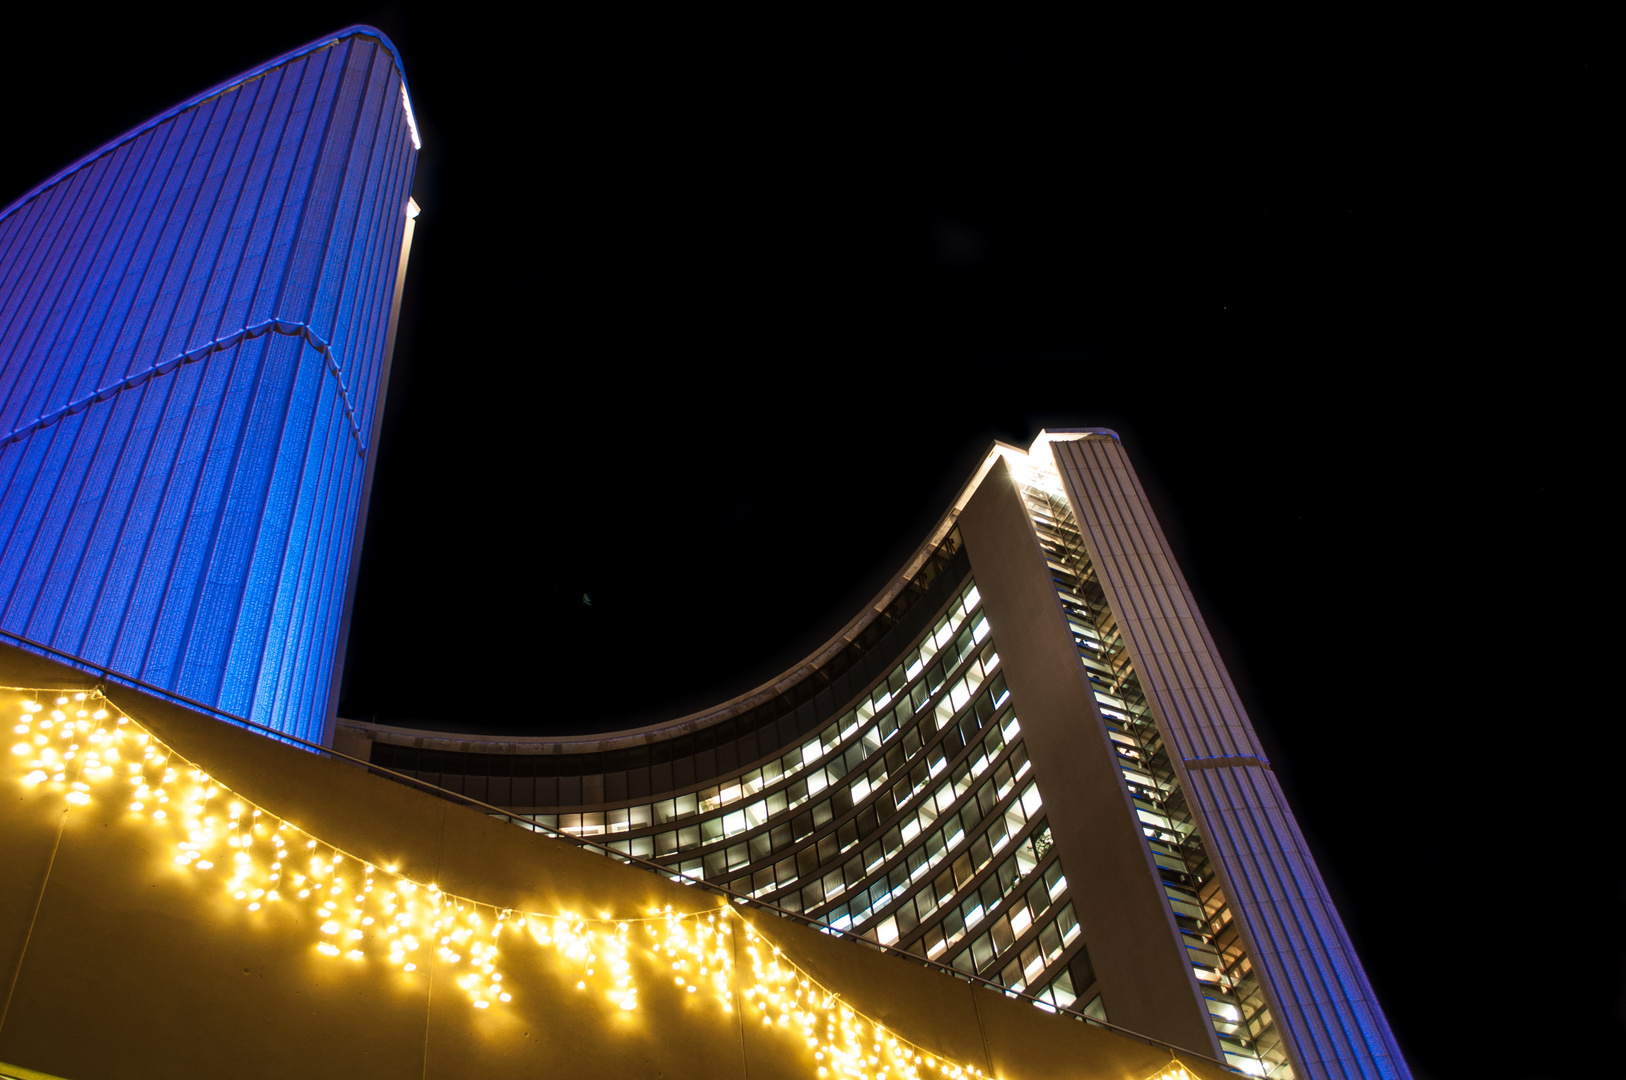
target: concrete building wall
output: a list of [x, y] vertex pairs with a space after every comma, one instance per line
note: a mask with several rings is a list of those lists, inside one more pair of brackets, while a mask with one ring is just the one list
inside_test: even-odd
[[[19, 784], [9, 761], [0, 788], [0, 1021], [0, 1060], [73, 1080], [189, 1076], [495, 1077], [518, 1076], [811, 1077], [817, 1065], [799, 1041], [679, 992], [655, 964], [638, 961], [641, 1005], [631, 1014], [575, 991], [573, 974], [544, 949], [507, 948], [512, 1004], [477, 1013], [434, 967], [412, 979], [376, 960], [353, 962], [318, 955], [302, 912], [251, 915], [202, 877], [175, 870], [171, 845], [109, 798], [65, 811], [62, 801]], [[433, 879], [448, 891], [515, 908], [619, 916], [666, 904], [687, 912], [717, 906], [717, 898], [303, 751], [135, 692], [109, 687], [113, 702], [228, 788], [361, 857]], [[1170, 1051], [1035, 1009], [907, 962], [773, 917], [745, 912], [790, 958], [852, 1006], [933, 1053], [1002, 1078], [1064, 1077], [1145, 1080], [1169, 1063]], [[0, 686], [90, 689], [93, 678], [28, 652], [0, 646]], [[1228, 1072], [1185, 1058], [1192, 1075], [1212, 1080]]]
[[1118, 775], [1119, 765], [1080, 663], [1026, 510], [1002, 459], [988, 474], [958, 519], [1003, 663], [1063, 861], [1109, 1017], [1126, 1027], [1215, 1055], [1220, 1051], [1174, 922], [1132, 806]]
[[1279, 785], [1261, 753], [1254, 731], [1135, 473], [1116, 438], [1093, 438], [1050, 443], [1102, 586], [1115, 611], [1159, 729], [1174, 751], [1173, 764], [1213, 859], [1294, 1060], [1303, 1077], [1409, 1077], [1409, 1072]]

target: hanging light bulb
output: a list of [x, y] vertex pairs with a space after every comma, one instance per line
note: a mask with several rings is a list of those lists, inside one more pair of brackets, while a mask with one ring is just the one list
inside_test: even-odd
[[[227, 788], [99, 696], [99, 708], [70, 721], [60, 707], [42, 719], [40, 703], [25, 698], [14, 734], [33, 738], [16, 744], [7, 759], [19, 768], [18, 778], [36, 797], [58, 793], [70, 807], [88, 806], [94, 784], [112, 782], [119, 762], [135, 794], [124, 810], [127, 819], [173, 836], [174, 870], [207, 877], [224, 861], [219, 884], [227, 901], [254, 915], [273, 902], [308, 910], [317, 954], [365, 963], [373, 946], [406, 979], [420, 970], [413, 956], [428, 941], [443, 962], [461, 970], [454, 980], [476, 1010], [511, 1002], [498, 941], [507, 927], [528, 932], [515, 939], [552, 950], [557, 963], [575, 970], [577, 990], [599, 987], [607, 1003], [626, 1013], [641, 1007], [635, 956], [652, 956], [671, 966], [662, 968], [687, 995], [706, 990], [722, 1016], [732, 1015], [737, 1005], [764, 1027], [786, 1031], [787, 1044], [810, 1052], [820, 1075], [919, 1077], [924, 1068], [946, 1077], [981, 1077], [983, 1073], [935, 1058], [862, 1015], [795, 965], [728, 903], [694, 912], [675, 912], [669, 904], [633, 918], [587, 918], [573, 912], [543, 913], [493, 907], [411, 878], [395, 862], [380, 867], [319, 839]], [[303, 842], [309, 874], [291, 873], [287, 899], [279, 891], [290, 847]], [[187, 778], [177, 818], [163, 810], [178, 779], [177, 766]], [[751, 962], [745, 971], [734, 964], [737, 933]], [[1156, 1080], [1191, 1080], [1182, 1068]], [[60, 692], [56, 704], [68, 705], [70, 692]], [[634, 926], [643, 932], [634, 948]], [[116, 722], [91, 729], [111, 716]]]

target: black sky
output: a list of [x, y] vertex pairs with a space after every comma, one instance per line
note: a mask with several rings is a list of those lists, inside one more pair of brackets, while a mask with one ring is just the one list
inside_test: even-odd
[[1606, 658], [1594, 630], [1618, 593], [1601, 559], [1620, 486], [1606, 462], [1611, 366], [1602, 350], [1605, 109], [1617, 76], [1592, 26], [1254, 25], [732, 24], [476, 20], [447, 7], [329, 7], [184, 23], [131, 15], [96, 24], [66, 15], [0, 73], [8, 114], [0, 203], [168, 105], [337, 27], [368, 21], [400, 47], [425, 143], [414, 195], [422, 206], [379, 456], [340, 713], [395, 724], [515, 732], [591, 731], [670, 718], [744, 691], [813, 650], [898, 569], [995, 437], [1024, 445], [1044, 425], [1116, 427], [1138, 467], [1419, 1076], [1544, 1077], [1619, 1064], [1622, 872], [1609, 840], [1619, 803], [1606, 797], [1618, 718], [1590, 703]]

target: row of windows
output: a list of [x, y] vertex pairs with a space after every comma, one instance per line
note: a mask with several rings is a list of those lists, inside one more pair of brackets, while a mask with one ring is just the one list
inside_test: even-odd
[[[680, 865], [680, 873], [721, 880], [729, 870], [802, 847], [791, 857], [730, 882], [736, 890], [761, 896], [790, 886], [795, 889], [774, 901], [792, 911], [810, 910], [860, 881], [929, 829], [983, 773], [994, 773], [983, 789], [929, 835], [910, 858], [935, 866], [945, 852], [962, 842], [969, 827], [982, 820], [981, 804], [994, 802], [1010, 792], [1029, 767], [1015, 716], [1007, 713], [1001, 723], [993, 723], [979, 742], [975, 739], [979, 711], [972, 708], [952, 731], [957, 746], [965, 728], [973, 732], [973, 751], [928, 795], [920, 796], [929, 774], [916, 783], [913, 774], [904, 776], [893, 788], [882, 790], [854, 816], [813, 843], [802, 843], [836, 815], [829, 799], [792, 821]], [[897, 822], [863, 852], [854, 854], [843, 866], [838, 860], [880, 831], [880, 824], [918, 796], [917, 810]], [[1002, 691], [1000, 705], [1009, 698]], [[989, 713], [996, 711], [990, 697]], [[827, 881], [832, 895], [825, 897]], [[909, 876], [906, 867], [899, 880]]]
[[[1005, 968], [1019, 964], [1019, 970], [1012, 973], [1011, 989], [1020, 989], [1027, 978], [1040, 978], [1061, 956], [1065, 949], [1078, 939], [1080, 932], [1072, 903], [1068, 902], [1059, 912]], [[987, 972], [1005, 958], [1014, 943], [1013, 934], [1006, 918], [1002, 916], [988, 932], [975, 939], [971, 946], [956, 956], [954, 966], [967, 971]], [[1002, 982], [1005, 972], [998, 972]]]
[[[885, 793], [876, 806], [868, 806], [841, 827], [788, 858], [729, 883], [738, 891], [760, 897], [784, 887], [803, 886], [798, 893], [777, 902], [793, 910], [810, 911], [857, 885], [927, 830], [969, 784], [989, 769], [1004, 747], [1005, 730], [994, 726], [972, 758], [921, 803], [918, 809], [887, 830], [883, 836], [841, 865], [837, 859], [876, 832], [879, 824], [909, 791]], [[1009, 793], [1028, 766], [1025, 748], [1017, 741], [1006, 760], [998, 764], [979, 798], [991, 803]], [[967, 827], [957, 813], [920, 846], [904, 876], [909, 877], [945, 849], [945, 838], [958, 843]], [[731, 846], [720, 869], [735, 869], [777, 853], [773, 832], [751, 838], [750, 843]], [[1007, 730], [1016, 735], [1015, 717], [1007, 717]], [[973, 824], [983, 815], [963, 819]], [[803, 838], [791, 833], [794, 842]]]
[[[800, 780], [741, 809], [722, 835], [734, 835], [805, 801], [860, 766], [930, 702], [953, 671], [987, 636], [987, 620], [975, 609], [980, 597], [973, 582], [915, 649], [870, 695], [812, 740], [787, 752], [780, 759], [710, 787], [656, 802], [607, 811], [576, 814], [535, 815], [536, 821], [582, 837], [635, 831], [707, 813], [757, 795], [817, 764], [821, 764]], [[982, 665], [973, 668], [938, 700], [939, 724], [959, 708], [998, 662], [990, 647]], [[862, 737], [837, 753], [871, 719]], [[908, 758], [920, 747], [905, 743], [903, 757]]]
[[[938, 879], [909, 898], [867, 935], [885, 945], [909, 938], [914, 928], [942, 908], [942, 918], [907, 946], [909, 950], [934, 960], [953, 952], [949, 964], [963, 971], [991, 977], [1013, 990], [1024, 991], [1047, 973], [1080, 936], [1071, 901], [1063, 904], [1068, 886], [1059, 860], [1051, 859], [1042, 874], [1033, 874], [1053, 848], [1049, 830], [1042, 818], [1011, 855], [974, 888], [967, 888], [1004, 844], [976, 844]], [[1073, 976], [1066, 972], [1039, 986], [1036, 997], [1063, 1007], [1071, 1006], [1093, 978], [1075, 987]], [[991, 918], [988, 929], [955, 953], [954, 948]], [[1032, 810], [1038, 811], [1037, 791], [1030, 786]], [[1087, 971], [1087, 954], [1080, 945], [1077, 956]], [[1048, 923], [1043, 919], [1061, 904]], [[1097, 1004], [1096, 1013], [1104, 1019], [1104, 1011]]]
[[[997, 914], [987, 932], [973, 939], [951, 962], [963, 970], [988, 974], [996, 959], [1003, 965], [1006, 985], [1022, 990], [1079, 937], [1070, 903], [1017, 952], [1012, 949], [1064, 896], [1067, 884], [1059, 863], [1053, 859], [1036, 881], [1027, 878], [1053, 846], [1048, 828], [1040, 818], [998, 869], [973, 887], [978, 874], [1041, 813], [1042, 801], [1036, 786], [1030, 782], [967, 846], [965, 839], [1031, 768], [1020, 740], [989, 781], [922, 844], [857, 897], [817, 915], [819, 920], [838, 929], [858, 928], [889, 903], [897, 899], [899, 906], [864, 934], [886, 946], [912, 936], [919, 925], [943, 909], [939, 922], [925, 930], [909, 948], [934, 960]], [[814, 912], [814, 901], [869, 875], [920, 833], [918, 811], [862, 855], [777, 902], [782, 906]], [[807, 879], [792, 859], [729, 883], [737, 892], [771, 893], [770, 880], [784, 874], [791, 882]], [[1040, 987], [1045, 999], [1066, 1007], [1075, 1001], [1072, 979], [1057, 977], [1055, 987]], [[929, 816], [971, 785], [946, 785], [921, 807]], [[1015, 892], [1018, 897], [1002, 912], [999, 903]], [[803, 856], [818, 856], [817, 845], [804, 849]], [[1003, 730], [1016, 734], [1013, 716]], [[951, 859], [934, 880], [931, 871]], [[1003, 733], [996, 726], [989, 737]]]
[[[963, 842], [1030, 768], [1023, 745], [1018, 741], [1010, 747], [1011, 757], [996, 767], [994, 778], [985, 784], [904, 860], [846, 903], [817, 914], [820, 920], [839, 929], [858, 928], [895, 899], [899, 906], [864, 934], [886, 945], [897, 944], [969, 885], [999, 852], [1033, 820], [1043, 806], [1038, 790], [1031, 782], [968, 846]], [[1030, 969], [1036, 957], [1047, 963], [1078, 936], [1071, 912], [1035, 935], [1018, 956], [1003, 957], [1065, 891], [1066, 885], [1059, 863], [1052, 861], [1044, 877], [1024, 890], [1021, 899], [999, 917], [987, 933], [974, 940], [954, 962], [965, 969], [985, 971], [994, 957]], [[1040, 822], [995, 872], [952, 904], [938, 924], [926, 930], [912, 948], [935, 959], [947, 947], [959, 942], [994, 912], [1001, 900], [1021, 885], [1051, 846], [1048, 828]], [[889, 831], [883, 842], [778, 903], [812, 912], [821, 894], [826, 901], [876, 870], [920, 832], [919, 813]], [[982, 760], [992, 760], [992, 754], [956, 769], [957, 783], [946, 784], [922, 805], [925, 816], [934, 817], [969, 789]], [[767, 875], [760, 871], [757, 876], [736, 879], [732, 884], [738, 892], [766, 891]], [[1070, 982], [1061, 986], [1063, 1005], [1072, 1003]], [[934, 879], [928, 880], [931, 871], [952, 857], [952, 862]], [[1014, 736], [1016, 725], [1012, 716], [1002, 731]], [[796, 869], [788, 861], [773, 870], [790, 873]], [[804, 867], [794, 880], [805, 880], [812, 867]], [[1003, 734], [997, 726], [988, 738]]]
[[[1086, 954], [1081, 952], [1048, 986], [1029, 987], [1026, 992], [1040, 999], [1042, 1006], [1050, 1004], [1065, 1008], [1077, 1008], [1086, 1015], [1103, 1022], [1108, 1021], [1101, 995], [1096, 994], [1090, 1002], [1080, 1007], [1076, 1004], [1080, 995], [1084, 993], [1094, 981], [1093, 970]], [[1020, 989], [1019, 983], [1010, 981], [1013, 977], [1008, 966], [1001, 975], [1001, 981], [1013, 989]], [[1075, 966], [1082, 970], [1074, 971]]]
[[[1041, 847], [1048, 848], [1049, 836], [1047, 825], [1026, 847], [1027, 853], [1020, 850], [957, 904], [950, 907], [937, 925], [931, 926], [921, 938], [915, 950], [930, 959], [937, 959], [947, 950], [951, 950], [997, 911], [1001, 902], [1027, 880], [1027, 875], [1036, 870], [1039, 862], [1032, 852]], [[1006, 952], [1049, 908], [1053, 899], [1059, 901], [1067, 886], [1059, 861], [1053, 860], [1017, 901], [999, 916], [995, 940], [1001, 943], [996, 953]], [[953, 962], [965, 970], [985, 971], [988, 957], [978, 960], [974, 968], [968, 967], [967, 950], [953, 956]], [[922, 919], [926, 919], [933, 901], [930, 893], [914, 898]]]
[[[725, 850], [712, 851], [706, 858], [683, 863], [682, 871], [714, 877], [729, 869], [785, 851], [871, 793], [918, 754], [930, 731], [913, 724], [897, 739], [900, 708], [893, 708], [820, 768], [744, 808], [712, 817], [682, 829], [610, 842], [610, 847], [638, 857], [660, 857], [730, 839], [777, 817], [782, 823]], [[990, 641], [980, 654], [969, 658], [961, 670], [948, 669], [959, 677], [931, 714], [941, 723], [953, 718], [943, 703], [963, 703], [993, 674], [986, 691], [977, 696], [954, 730], [902, 781], [876, 801], [876, 806], [843, 827], [843, 833], [866, 824], [865, 835], [873, 831], [877, 813], [890, 815], [898, 804], [907, 803], [947, 763], [942, 754], [957, 752], [967, 734], [975, 731], [1008, 697], [1003, 678], [994, 674], [999, 658]], [[981, 616], [957, 638], [952, 633], [969, 614], [962, 605], [979, 599], [973, 582], [958, 600], [959, 621], [951, 613], [940, 619], [933, 633], [945, 641], [945, 649], [958, 655], [962, 644], [966, 653], [988, 632]], [[849, 761], [878, 753], [881, 743], [895, 740], [897, 744], [870, 764], [869, 770], [787, 823], [782, 817], [834, 781], [844, 778]], [[575, 832], [597, 833], [601, 814], [533, 816], [536, 821]], [[649, 806], [604, 812], [616, 828], [628, 828], [634, 818], [640, 828], [650, 819]], [[981, 771], [988, 755], [997, 753], [1002, 743], [993, 735], [972, 762]], [[850, 711], [846, 737], [856, 736], [856, 717], [873, 714], [868, 707]], [[823, 738], [835, 748], [843, 734], [832, 729]], [[888, 703], [879, 687], [865, 701]], [[923, 657], [925, 641], [910, 656]], [[918, 670], [925, 662], [916, 658], [910, 665]], [[844, 837], [843, 851], [855, 840]], [[738, 789], [749, 789], [748, 775]], [[939, 682], [949, 676], [928, 676]]]
[[[1036, 959], [1048, 967], [1079, 937], [1060, 865], [1053, 856], [1045, 863], [1051, 842], [1028, 757], [973, 582], [950, 610], [893, 672], [819, 737], [761, 768], [706, 789], [642, 807], [576, 815], [538, 816], [538, 821], [582, 834], [631, 833], [608, 843], [615, 850], [664, 862], [681, 873], [727, 884], [736, 892], [761, 897], [839, 929], [861, 930], [883, 944], [902, 944], [934, 959], [949, 952], [965, 970], [1024, 972], [1024, 986], [1039, 976], [1027, 971]], [[1037, 987], [1052, 1003], [1071, 1004], [1075, 988], [1064, 970]], [[700, 813], [708, 815], [670, 830], [658, 827]]]
[[[951, 850], [1006, 796], [1029, 767], [1025, 746], [1020, 741], [1011, 746], [1009, 757], [994, 769], [994, 775], [955, 813], [948, 812], [1000, 755], [1007, 729], [1013, 739], [1019, 729], [1013, 713], [1006, 717], [1006, 728], [994, 727], [979, 747], [974, 760], [961, 764], [935, 792], [924, 796], [913, 813], [905, 816], [883, 841], [826, 876], [823, 882], [825, 899], [832, 901], [923, 833], [928, 837], [913, 856], [924, 866], [934, 866]], [[933, 828], [941, 816], [941, 827]]]
[[[922, 756], [921, 745], [934, 735], [928, 728], [913, 724], [890, 750], [879, 755], [879, 741], [897, 738], [897, 729], [889, 724], [873, 726], [845, 751], [812, 773], [739, 810], [725, 812], [684, 828], [611, 842], [611, 847], [636, 856], [658, 858], [738, 837], [784, 816], [847, 775], [848, 761], [862, 751], [872, 757], [869, 768], [817, 804], [767, 833], [744, 840], [738, 845], [750, 853], [745, 862], [754, 862], [774, 852], [788, 849], [824, 824], [875, 794], [897, 772], [902, 774], [877, 803], [879, 812], [887, 816], [916, 797], [1009, 698], [1003, 677], [994, 674], [999, 659], [990, 642], [980, 655], [971, 658], [943, 700], [964, 702], [974, 694], [971, 705], [942, 739]], [[961, 782], [973, 766], [980, 772], [1002, 745], [1001, 737], [989, 736], [954, 781]], [[537, 822], [575, 832], [573, 818], [597, 815], [534, 815]], [[737, 854], [712, 868], [723, 869], [743, 864]], [[941, 708], [932, 715], [946, 725], [954, 716]], [[942, 800], [941, 789], [932, 798]]]
[[[829, 757], [824, 766], [829, 778], [821, 778], [817, 769], [805, 779], [814, 793], [853, 770], [910, 721], [941, 690], [950, 673], [988, 636], [986, 619], [977, 609], [980, 596], [973, 582], [903, 661], [862, 700], [825, 728], [818, 737], [783, 755], [779, 761], [695, 793], [698, 813], [703, 814], [748, 797]], [[669, 808], [662, 802], [653, 809], [656, 823], [663, 823], [662, 813], [670, 813], [673, 820], [685, 816], [688, 797], [678, 797]], [[841, 754], [836, 751], [872, 719], [868, 731]], [[943, 699], [945, 703], [956, 693], [953, 687]], [[955, 712], [963, 702], [952, 705]]]
[[[707, 877], [787, 851], [825, 824], [878, 793], [872, 811], [851, 823], [856, 830], [910, 802], [946, 767], [947, 757], [957, 753], [969, 734], [975, 739], [981, 718], [996, 711], [995, 692], [1001, 705], [1009, 696], [1002, 679], [996, 676], [959, 723], [911, 770], [898, 778], [890, 789], [877, 791], [890, 777], [889, 763], [896, 757], [900, 768], [908, 758], [890, 753], [874, 762], [869, 770], [785, 823], [784, 816], [824, 789], [823, 785], [814, 790], [803, 779], [772, 795], [762, 804], [716, 816], [685, 828], [609, 842], [610, 847], [638, 857], [659, 858], [738, 837], [740, 842], [725, 850], [718, 849], [705, 856]], [[979, 776], [1003, 745], [1003, 735], [995, 729], [978, 745], [970, 760], [943, 788], [965, 783], [973, 768]], [[982, 660], [973, 660], [965, 675], [976, 686]], [[904, 748], [918, 746], [921, 735], [912, 727], [903, 741]], [[992, 670], [998, 656], [989, 654], [986, 670]], [[930, 799], [937, 803], [946, 797], [941, 788]], [[770, 830], [763, 827], [776, 818], [783, 822]], [[540, 824], [549, 824], [546, 815], [535, 815]], [[826, 766], [819, 774], [831, 775], [832, 766]], [[748, 837], [743, 834], [754, 828], [763, 830]], [[870, 824], [864, 836], [875, 830]]]
[[[1041, 806], [1036, 786], [1030, 783], [1020, 798], [1013, 798], [1003, 813], [993, 815], [988, 829], [966, 845], [967, 840], [985, 816], [978, 798], [969, 798], [960, 810], [952, 814], [904, 859], [888, 866], [885, 873], [871, 887], [840, 906], [819, 914], [816, 910], [821, 903], [832, 904], [844, 893], [843, 879], [850, 874], [861, 880], [885, 861], [878, 858], [866, 869], [863, 865], [838, 868], [802, 888], [799, 902], [787, 906], [816, 914], [838, 930], [858, 926], [902, 892], [909, 882], [920, 882], [951, 858], [963, 866], [949, 865], [936, 880], [951, 894], [957, 886], [955, 876], [965, 877], [968, 867], [986, 865], [987, 859], [1019, 833]], [[984, 798], [994, 795], [1001, 782], [998, 774], [979, 791]], [[1023, 773], [1029, 768], [1024, 749], [1019, 742], [1013, 749], [1013, 756], [1020, 752]], [[905, 845], [921, 830], [904, 830]], [[1007, 795], [1015, 785], [1013, 778], [1003, 786]], [[1008, 762], [997, 771], [1007, 775]], [[918, 822], [924, 815], [911, 820]]]
[[[1052, 845], [1048, 829], [1041, 821], [1004, 862], [975, 887], [967, 888], [991, 861], [1039, 812], [1043, 803], [1033, 783], [961, 853], [960, 844], [1007, 793], [1002, 779], [1009, 764], [1018, 779], [1028, 771], [1025, 747], [1015, 741], [1009, 761], [938, 831], [859, 895], [821, 913], [821, 920], [839, 929], [859, 928], [894, 900], [898, 906], [864, 933], [873, 940], [891, 946], [914, 935], [912, 950], [934, 959], [960, 942], [989, 917], [995, 921], [954, 956], [952, 963], [963, 970], [993, 975], [1019, 991], [1044, 974], [1080, 936], [1070, 902], [1018, 949], [1018, 943], [1065, 897], [1066, 883], [1060, 864], [1053, 859], [1040, 881], [1029, 883], [1025, 879]], [[902, 828], [888, 832], [885, 845], [803, 887], [798, 897], [809, 912], [821, 888], [828, 902], [836, 886], [850, 888], [909, 841]], [[925, 803], [928, 813], [942, 813], [971, 786], [963, 777], [983, 771], [978, 760], [956, 770], [956, 783], [939, 788]], [[1067, 1007], [1077, 1000], [1071, 974], [1064, 970], [1038, 989], [1044, 1000]], [[737, 890], [752, 893], [763, 877], [736, 879]], [[1021, 896], [1001, 913], [996, 906], [1021, 885]], [[926, 878], [946, 857], [958, 856], [933, 881]], [[947, 905], [938, 923], [915, 935], [918, 928]], [[1014, 739], [1017, 726], [1013, 715], [1003, 726], [1005, 736]], [[1083, 968], [1089, 970], [1087, 954], [1079, 947]], [[1091, 1005], [1104, 1017], [1098, 1000]]]

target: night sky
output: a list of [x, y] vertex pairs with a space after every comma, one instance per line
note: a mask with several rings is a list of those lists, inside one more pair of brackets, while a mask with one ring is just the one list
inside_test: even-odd
[[1286, 24], [1070, 25], [635, 22], [629, 10], [599, 25], [465, 19], [446, 4], [219, 15], [191, 27], [64, 16], [0, 68], [7, 113], [0, 204], [165, 107], [275, 55], [356, 21], [378, 25], [400, 48], [424, 142], [415, 189], [419, 218], [381, 442], [340, 714], [392, 724], [484, 732], [584, 733], [670, 719], [748, 690], [818, 648], [900, 568], [995, 438], [1025, 446], [1042, 426], [1106, 425], [1121, 432], [1418, 1076], [1546, 1077], [1622, 1069], [1621, 863], [1613, 844], [1619, 708], [1591, 704], [1609, 661], [1595, 632], [1620, 592], [1604, 558], [1619, 488], [1602, 327], [1605, 103], [1620, 91], [1597, 27]]

